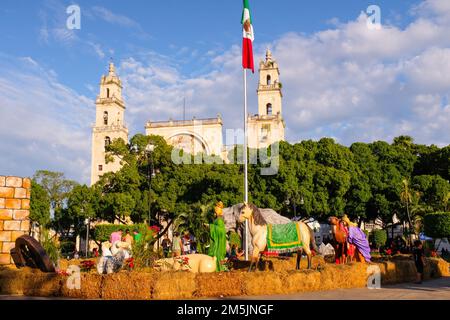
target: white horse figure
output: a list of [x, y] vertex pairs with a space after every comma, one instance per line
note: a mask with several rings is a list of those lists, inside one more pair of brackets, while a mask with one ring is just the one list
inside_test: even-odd
[[[243, 242], [246, 242], [244, 229], [243, 225], [239, 226], [240, 222], [239, 221], [241, 210], [244, 205], [242, 202], [231, 207], [225, 208], [223, 210], [223, 217], [225, 224], [226, 232], [233, 231], [237, 232], [240, 236]], [[268, 208], [258, 208], [265, 221], [269, 224], [277, 225], [280, 224], [286, 224], [291, 222], [289, 218], [282, 216], [272, 209]], [[252, 236], [253, 235], [249, 234], [249, 246], [248, 248], [250, 255], [253, 251], [252, 240]]]
[[[249, 273], [251, 271], [254, 264], [257, 266], [260, 259], [260, 254], [266, 250], [267, 246], [267, 227], [268, 225], [260, 211], [254, 204], [245, 204], [241, 209], [239, 220], [242, 223], [248, 220], [249, 224], [249, 230], [252, 237], [253, 252], [251, 262], [249, 269]], [[306, 254], [308, 259], [308, 269], [311, 269], [312, 253], [310, 247], [310, 243], [317, 252], [319, 250], [315, 244], [314, 233], [304, 222], [294, 222], [298, 224], [300, 232], [302, 247], [297, 250], [297, 260], [296, 269], [300, 270], [300, 261], [303, 250]]]

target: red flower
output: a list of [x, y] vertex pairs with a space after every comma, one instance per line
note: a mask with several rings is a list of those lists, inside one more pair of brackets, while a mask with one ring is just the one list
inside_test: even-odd
[[58, 273], [57, 274], [64, 276], [69, 276], [69, 273], [65, 270], [60, 270], [56, 272]]
[[160, 229], [158, 226], [149, 226], [148, 229], [156, 233], [159, 233]]
[[134, 258], [130, 258], [126, 260], [125, 259], [125, 263], [128, 268], [133, 269], [134, 267]]

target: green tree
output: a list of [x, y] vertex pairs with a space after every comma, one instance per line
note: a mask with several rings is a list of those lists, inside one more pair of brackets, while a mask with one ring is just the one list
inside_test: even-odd
[[84, 222], [87, 218], [91, 219], [95, 218], [95, 212], [94, 208], [95, 204], [95, 193], [91, 188], [85, 185], [76, 185], [67, 196], [67, 204], [66, 208], [56, 210], [54, 225], [61, 234], [68, 236], [73, 228], [75, 234], [79, 234], [84, 227]]
[[44, 170], [38, 170], [33, 177], [33, 181], [37, 183], [42, 186], [47, 193], [50, 201], [51, 207], [54, 211], [55, 209], [64, 207], [64, 203], [67, 198], [67, 196], [70, 192], [78, 183], [72, 180], [65, 179], [64, 173], [59, 172], [55, 172]]
[[435, 239], [440, 238], [450, 238], [450, 212], [439, 212], [437, 213], [427, 214], [424, 219], [424, 230], [426, 235]]
[[421, 194], [421, 203], [429, 209], [427, 210], [436, 212], [441, 211], [447, 211], [450, 197], [450, 183], [438, 175], [421, 175], [413, 178], [413, 188]]
[[372, 233], [372, 240], [377, 247], [379, 249], [386, 244], [387, 238], [387, 232], [384, 230], [374, 230]]
[[401, 202], [405, 205], [410, 229], [412, 232], [414, 229], [412, 223], [410, 212], [409, 207], [410, 209], [410, 206], [413, 201], [413, 196], [410, 190], [409, 183], [408, 179], [403, 179], [402, 184], [403, 182], [403, 186], [401, 194], [400, 193]]
[[38, 223], [40, 227], [46, 227], [50, 222], [50, 201], [49, 196], [45, 189], [35, 181], [32, 181], [31, 189], [30, 210], [30, 219]]
[[212, 206], [203, 205], [201, 204], [197, 204], [190, 208], [189, 208], [184, 212], [178, 214], [175, 220], [175, 225], [176, 229], [182, 233], [185, 231], [189, 231], [196, 238], [197, 242], [197, 249], [199, 253], [208, 253], [206, 248], [209, 244], [209, 229], [204, 225], [209, 223], [213, 220], [214, 216], [212, 212]]

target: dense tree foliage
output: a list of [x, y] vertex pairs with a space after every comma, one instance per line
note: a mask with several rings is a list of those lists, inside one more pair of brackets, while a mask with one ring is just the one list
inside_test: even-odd
[[50, 222], [50, 199], [48, 194], [44, 188], [33, 180], [31, 190], [30, 215], [30, 219], [38, 224], [43, 227], [47, 226]]
[[440, 212], [440, 213], [427, 214], [424, 219], [425, 231], [426, 235], [435, 238], [450, 238], [450, 213], [448, 212], [444, 213]]
[[[319, 141], [304, 141], [294, 144], [281, 142], [279, 146], [279, 167], [276, 175], [261, 175], [261, 169], [268, 166], [258, 163], [249, 166], [249, 200], [260, 207], [269, 207], [289, 217], [293, 217], [295, 208], [298, 215], [306, 217], [311, 216], [323, 221], [330, 215], [340, 216], [345, 213], [359, 222], [380, 219], [386, 225], [392, 222], [394, 214], [403, 221], [413, 225], [427, 213], [450, 210], [450, 147], [442, 148], [414, 144], [412, 137], [403, 136], [394, 139], [392, 144], [381, 141], [370, 143], [355, 143], [348, 147], [338, 144], [332, 139], [324, 138]], [[55, 218], [60, 230], [78, 226], [87, 217], [96, 218], [112, 222], [116, 220], [124, 221], [128, 217], [137, 223], [145, 222], [156, 223], [157, 214], [173, 217], [180, 228], [189, 230], [202, 239], [207, 234], [199, 228], [212, 219], [212, 204], [220, 199], [227, 207], [243, 201], [243, 166], [239, 164], [175, 164], [171, 157], [173, 149], [161, 137], [138, 134], [127, 143], [119, 138], [107, 147], [107, 161], [119, 161], [123, 168], [116, 173], [106, 173], [94, 187], [78, 186], [69, 181], [61, 181], [61, 174], [38, 172], [35, 178], [47, 192], [53, 208], [62, 208], [55, 211]], [[242, 146], [230, 151], [229, 158], [238, 158], [242, 153]], [[251, 164], [257, 155], [254, 150], [250, 150], [249, 155]], [[151, 153], [146, 152], [146, 148], [151, 142], [155, 147]], [[180, 153], [182, 157], [193, 160], [195, 156]]]

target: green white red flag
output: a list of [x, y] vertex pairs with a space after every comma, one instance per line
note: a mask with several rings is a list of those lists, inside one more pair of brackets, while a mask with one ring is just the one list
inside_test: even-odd
[[243, 48], [242, 63], [244, 69], [251, 69], [254, 74], [254, 67], [253, 48], [254, 34], [252, 22], [249, 5], [249, 0], [244, 0], [244, 7], [242, 16], [243, 34]]

